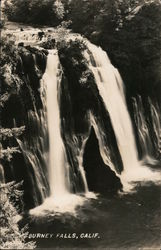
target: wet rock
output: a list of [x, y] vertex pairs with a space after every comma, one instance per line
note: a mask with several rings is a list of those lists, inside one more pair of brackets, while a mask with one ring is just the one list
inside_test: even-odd
[[110, 168], [109, 166], [105, 165], [101, 156], [97, 138], [94, 130], [92, 127], [90, 135], [85, 147], [84, 156], [84, 161], [83, 165], [86, 173], [86, 175], [88, 186], [90, 191], [107, 194], [107, 193], [114, 194], [119, 190], [121, 190], [122, 186], [120, 180], [116, 175]]
[[45, 34], [43, 31], [42, 32], [38, 32], [38, 36], [39, 40], [43, 40], [42, 39]]
[[24, 45], [24, 43], [22, 42], [17, 44], [19, 45], [17, 46], [19, 46], [23, 47]]

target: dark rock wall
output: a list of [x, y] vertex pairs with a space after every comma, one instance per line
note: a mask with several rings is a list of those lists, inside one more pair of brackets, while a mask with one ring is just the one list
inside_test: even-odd
[[[15, 146], [19, 146], [21, 153], [13, 154], [13, 157], [9, 163], [3, 161], [3, 165], [5, 170], [5, 177], [6, 181], [16, 180], [18, 182], [23, 180], [25, 208], [30, 208], [41, 203], [43, 200], [43, 196], [37, 183], [37, 181], [33, 167], [34, 161], [30, 161], [34, 154], [38, 157], [37, 164], [42, 165], [44, 169], [42, 173], [47, 176], [47, 172], [44, 160], [42, 156], [42, 150], [48, 151], [48, 139], [47, 132], [42, 127], [43, 125], [38, 117], [41, 117], [42, 103], [39, 90], [40, 86], [40, 80], [45, 70], [46, 65], [47, 51], [43, 50], [42, 51], [28, 46], [24, 47], [20, 46], [14, 48], [14, 54], [7, 50], [5, 60], [8, 63], [4, 65], [4, 69], [2, 77], [2, 93], [9, 93], [9, 98], [5, 103], [1, 111], [1, 126], [4, 128], [8, 128], [25, 126], [25, 131], [19, 138], [23, 145], [23, 147], [19, 145], [16, 136], [3, 142], [2, 141], [4, 149], [8, 146], [12, 147]], [[46, 139], [44, 143], [44, 150], [40, 146], [40, 139], [46, 132]], [[44, 183], [46, 190], [49, 189], [47, 181], [45, 179]], [[44, 196], [46, 196], [49, 191], [45, 191]], [[31, 158], [27, 157], [30, 152]]]
[[117, 193], [118, 189], [121, 189], [122, 187], [120, 180], [116, 175], [109, 167], [109, 166], [105, 165], [102, 159], [100, 152], [97, 138], [94, 130], [92, 126], [91, 130], [90, 135], [85, 147], [84, 160], [84, 167], [86, 174], [87, 179], [89, 188], [89, 190], [93, 191], [97, 193], [102, 193], [106, 195], [108, 194], [112, 195], [116, 193]]
[[[59, 87], [62, 133], [62, 137], [64, 141], [70, 167], [71, 187], [72, 192], [84, 192], [85, 188], [82, 178], [79, 166], [79, 160], [81, 156], [85, 168], [87, 180], [90, 190], [98, 192], [106, 192], [115, 191], [121, 188], [121, 183], [114, 173], [109, 167], [104, 164], [99, 152], [98, 143], [95, 133], [91, 127], [89, 111], [94, 115], [105, 136], [105, 142], [108, 146], [110, 150], [110, 155], [118, 173], [122, 172], [122, 164], [115, 137], [109, 117], [94, 81], [94, 77], [88, 68], [88, 64], [84, 58], [83, 52], [86, 48], [85, 44], [78, 40], [65, 43], [62, 45], [58, 44], [58, 51], [63, 73], [61, 83]], [[15, 137], [3, 143], [3, 147], [12, 146], [18, 146], [21, 152], [13, 155], [13, 159], [8, 163], [4, 163], [6, 181], [16, 180], [17, 182], [23, 180], [24, 196], [25, 208], [31, 208], [40, 204], [50, 194], [48, 179], [48, 154], [49, 148], [46, 115], [46, 109], [40, 95], [40, 81], [45, 71], [47, 56], [48, 52], [44, 49], [40, 50], [33, 47], [21, 45], [17, 47], [15, 45], [13, 54], [7, 51], [8, 58], [7, 69], [4, 65], [4, 70], [2, 80], [2, 93], [7, 92], [11, 94], [5, 103], [1, 113], [2, 121], [2, 127], [7, 128], [25, 126], [25, 132], [18, 138]], [[82, 152], [84, 145], [85, 147], [84, 155]], [[86, 146], [84, 144], [87, 139]]]
[[[88, 138], [90, 134], [91, 127], [91, 123], [89, 115], [89, 111], [93, 113], [96, 118], [98, 125], [103, 130], [105, 137], [105, 142], [108, 146], [110, 150], [110, 154], [112, 161], [116, 167], [116, 170], [119, 174], [122, 170], [122, 163], [120, 155], [118, 149], [115, 136], [112, 127], [109, 116], [105, 108], [102, 100], [98, 92], [97, 86], [96, 86], [92, 72], [88, 69], [88, 65], [84, 58], [83, 53], [84, 50], [88, 48], [80, 41], [71, 41], [63, 45], [59, 50], [59, 55], [64, 74], [62, 79], [61, 88], [61, 111], [63, 136], [67, 150], [68, 154], [69, 160], [73, 166], [78, 166], [77, 160], [75, 157], [76, 153], [72, 154], [74, 148], [77, 146], [80, 151], [84, 140]], [[99, 162], [100, 155], [98, 151], [95, 155], [96, 162], [93, 166], [98, 175], [99, 166], [97, 166], [102, 164], [102, 169], [100, 165], [100, 174], [103, 178], [104, 172], [106, 177], [101, 180], [103, 181], [102, 186], [105, 185], [105, 189], [111, 188], [111, 184], [107, 183], [107, 186], [104, 182], [107, 176], [107, 179], [112, 177], [111, 182], [116, 189], [118, 189], [118, 181], [114, 172], [111, 176], [111, 171], [109, 167], [110, 166], [106, 166]], [[91, 149], [90, 155], [92, 158], [92, 146], [86, 153], [86, 146], [85, 148], [85, 152], [83, 157], [86, 168], [90, 167], [86, 162], [87, 158], [86, 156]], [[96, 182], [97, 183], [93, 182], [93, 186], [89, 185], [91, 189], [99, 192], [98, 184], [99, 180]], [[87, 182], [91, 180], [93, 173], [90, 168], [87, 175]], [[75, 142], [73, 140], [73, 136], [77, 139], [78, 143], [75, 146]], [[94, 142], [97, 149], [95, 150], [99, 151], [97, 147], [97, 138]], [[90, 170], [92, 175], [88, 179]], [[84, 77], [84, 81], [81, 81], [83, 75]], [[78, 172], [78, 167], [77, 167], [75, 171]], [[77, 178], [80, 175], [76, 174]], [[96, 186], [94, 189], [94, 183]], [[77, 179], [78, 183], [80, 181]]]

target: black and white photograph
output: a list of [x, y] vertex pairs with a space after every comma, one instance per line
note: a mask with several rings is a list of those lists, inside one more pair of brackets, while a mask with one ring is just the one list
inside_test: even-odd
[[161, 244], [161, 0], [0, 0], [1, 59], [0, 64], [0, 225], [0, 249], [61, 249], [86, 250], [90, 249], [123, 250], [161, 250]]

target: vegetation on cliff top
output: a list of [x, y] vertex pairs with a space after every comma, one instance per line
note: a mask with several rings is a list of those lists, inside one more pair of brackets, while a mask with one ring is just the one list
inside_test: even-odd
[[64, 11], [64, 7], [61, 1], [55, 0], [45, 0], [41, 1], [37, 0], [5, 0], [4, 3], [4, 12], [8, 19], [8, 20], [16, 22], [20, 22], [29, 24], [46, 25], [57, 26], [63, 20], [65, 12]]
[[160, 80], [161, 82], [160, 71], [161, 35], [161, 4], [159, 0], [123, 0], [69, 0], [46, 0], [42, 1], [36, 0], [26, 1], [14, 0], [4, 0], [4, 12], [8, 19], [12, 21], [22, 22], [35, 25], [46, 25], [55, 26], [59, 25], [63, 22], [67, 22], [72, 31], [77, 32], [85, 36], [94, 43], [101, 46], [105, 50], [106, 50], [113, 64], [119, 69], [125, 83], [129, 96], [133, 96], [139, 93], [143, 97], [150, 96], [160, 102], [160, 97], [156, 93], [160, 93]]

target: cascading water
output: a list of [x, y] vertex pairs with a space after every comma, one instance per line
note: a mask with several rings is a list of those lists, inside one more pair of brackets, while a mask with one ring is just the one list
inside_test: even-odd
[[31, 179], [32, 187], [32, 193], [35, 207], [36, 206], [37, 206], [44, 201], [48, 194], [49, 187], [47, 177], [48, 148], [47, 144], [48, 144], [46, 139], [47, 135], [47, 129], [44, 118], [44, 115], [42, 111], [37, 112], [36, 108], [36, 106], [34, 111], [29, 111], [28, 114], [28, 119], [30, 126], [30, 130], [34, 129], [36, 134], [36, 136], [29, 136], [31, 137], [28, 142], [27, 140], [22, 141], [18, 139], [17, 138], [17, 142], [25, 159], [26, 165], [29, 170], [28, 172]]
[[102, 126], [98, 125], [98, 122], [95, 117], [92, 113], [91, 111], [90, 113], [90, 121], [94, 129], [99, 143], [99, 147], [102, 158], [105, 164], [109, 166], [115, 173], [118, 177], [118, 174], [114, 165], [111, 159], [110, 155], [110, 151], [108, 147], [108, 145], [106, 145], [104, 132], [101, 127]]
[[[153, 158], [154, 153], [154, 149], [152, 141], [152, 137], [150, 132], [150, 128], [145, 115], [145, 112], [142, 101], [141, 96], [136, 97], [138, 98], [133, 98], [134, 117], [138, 135], [139, 139], [139, 143], [141, 148], [141, 155], [143, 162], [154, 165], [158, 162]], [[154, 131], [157, 131], [158, 136], [159, 134], [158, 128], [159, 122], [156, 122], [156, 118], [154, 121], [153, 117], [157, 118], [157, 121], [159, 121], [155, 111], [156, 111], [153, 105], [151, 104], [150, 104], [153, 122], [153, 126], [156, 126], [156, 130], [155, 128]], [[156, 143], [158, 141], [156, 137], [155, 139]]]
[[46, 71], [43, 77], [44, 84], [46, 85], [46, 89], [47, 111], [48, 124], [49, 136], [49, 180], [51, 192], [51, 196], [55, 198], [65, 194], [69, 193], [70, 189], [69, 176], [69, 168], [66, 155], [64, 146], [61, 135], [60, 122], [60, 116], [59, 105], [58, 101], [59, 97], [58, 91], [59, 89], [59, 85], [61, 81], [61, 74], [59, 68], [60, 64], [59, 63], [58, 55], [56, 49], [49, 52], [47, 63]]
[[144, 180], [150, 178], [154, 175], [150, 170], [142, 166], [141, 165], [138, 159], [138, 155], [135, 140], [132, 124], [125, 100], [123, 83], [119, 74], [116, 68], [111, 64], [109, 59], [106, 53], [99, 47], [87, 42], [87, 46], [89, 51], [84, 54], [89, 64], [89, 69], [94, 73], [95, 81], [99, 91], [99, 93], [102, 98], [107, 111], [108, 111], [113, 128], [116, 137], [117, 143], [123, 164], [124, 169], [120, 177], [122, 181], [124, 186], [124, 190], [129, 190], [130, 186], [128, 182], [140, 180]]
[[[56, 50], [50, 50], [47, 59], [46, 70], [41, 81], [41, 85], [43, 85], [44, 96], [40, 96], [43, 104], [43, 109], [38, 116], [36, 112], [33, 117], [36, 115], [36, 120], [40, 120], [41, 126], [46, 126], [46, 131], [48, 128], [49, 142], [49, 155], [46, 155], [46, 149], [43, 148], [43, 144], [47, 131], [39, 137], [36, 146], [41, 154], [41, 157], [48, 167], [49, 173], [50, 197], [45, 200], [42, 206], [37, 207], [38, 214], [46, 208], [49, 208], [53, 211], [66, 211], [69, 207], [69, 212], [74, 208], [76, 204], [80, 204], [83, 201], [78, 194], [73, 194], [72, 183], [73, 180], [79, 179], [78, 183], [82, 185], [86, 196], [90, 197], [86, 177], [83, 166], [83, 160], [84, 150], [88, 136], [82, 135], [81, 145], [74, 144], [77, 149], [71, 148], [71, 158], [77, 158], [78, 166], [74, 165], [78, 169], [77, 173], [72, 172], [69, 160], [66, 153], [67, 152], [62, 137], [62, 133], [67, 133], [61, 130], [61, 117], [59, 104], [61, 76], [62, 72], [58, 55]], [[155, 174], [145, 167], [141, 166], [138, 157], [134, 134], [126, 103], [124, 91], [124, 86], [120, 75], [118, 71], [111, 63], [106, 53], [100, 48], [85, 40], [87, 47], [84, 57], [88, 62], [87, 66], [94, 76], [96, 85], [100, 96], [109, 115], [117, 142], [117, 144], [124, 168], [123, 172], [120, 174], [110, 156], [110, 148], [107, 144], [105, 131], [99, 122], [99, 117], [95, 117], [93, 110], [89, 110], [89, 124], [94, 128], [99, 144], [100, 153], [105, 164], [109, 166], [120, 178], [123, 183], [125, 189], [129, 189], [128, 182], [153, 178]], [[42, 197], [42, 201], [48, 196], [48, 192], [44, 192], [47, 186], [46, 179], [41, 181], [42, 176], [36, 173], [41, 169], [37, 153], [34, 149], [31, 151], [19, 142], [21, 148], [25, 155], [29, 152], [27, 157], [33, 167], [36, 178], [36, 182], [40, 190], [43, 182], [43, 188], [40, 192]], [[15, 32], [17, 42], [25, 42], [26, 45], [33, 40], [33, 44], [37, 45], [41, 42], [47, 40], [47, 36], [40, 41], [39, 37], [35, 32], [41, 32], [38, 30], [27, 35], [23, 31], [19, 35], [19, 31]], [[155, 120], [158, 122], [158, 117], [153, 106], [151, 106], [151, 111]], [[79, 36], [72, 36], [68, 39], [83, 39]], [[70, 135], [75, 136], [72, 130]], [[39, 149], [39, 143], [43, 149]], [[75, 188], [76, 192], [81, 188]], [[75, 178], [78, 173], [79, 178]], [[36, 211], [34, 208], [31, 213]], [[75, 175], [73, 179], [71, 175]], [[66, 146], [68, 147], [69, 140]], [[40, 88], [40, 95], [42, 93]], [[38, 201], [36, 204], [40, 204]]]
[[86, 142], [88, 138], [87, 136], [87, 138], [83, 140], [82, 147], [79, 152], [78, 157], [77, 155], [78, 160], [79, 168], [82, 178], [84, 186], [85, 193], [88, 195], [89, 192], [88, 187], [88, 186], [84, 170], [83, 165], [83, 158], [84, 150], [86, 143]]
[[[65, 149], [61, 134], [61, 121], [60, 117], [59, 96], [59, 89], [61, 81], [61, 72], [58, 54], [57, 55], [57, 50], [51, 50], [48, 55], [47, 62], [46, 70], [43, 76], [42, 83], [44, 84], [46, 92], [46, 107], [48, 124], [49, 138], [49, 175], [50, 193], [50, 197], [46, 199], [44, 203], [38, 207], [29, 211], [32, 214], [43, 214], [45, 210], [48, 210], [56, 212], [68, 212], [66, 211], [75, 212], [75, 206], [80, 205], [84, 202], [84, 198], [76, 194], [73, 194], [70, 187], [71, 186], [70, 173], [70, 166], [69, 166]], [[85, 188], [85, 196], [96, 198], [88, 191], [88, 187], [84, 171], [82, 164], [83, 160], [83, 154], [85, 143], [83, 143], [81, 152], [80, 152], [78, 157], [79, 167], [82, 179], [83, 184]]]
[[[56, 199], [66, 195], [71, 194], [70, 182], [70, 167], [68, 163], [67, 157], [63, 141], [61, 135], [61, 123], [59, 101], [59, 97], [60, 89], [59, 91], [61, 80], [61, 72], [59, 60], [58, 55], [56, 50], [49, 51], [46, 69], [43, 79], [44, 84], [46, 87], [47, 114], [48, 121], [49, 139], [49, 180], [51, 192], [51, 196], [52, 196]], [[88, 193], [88, 187], [83, 167], [83, 154], [86, 141], [84, 139], [83, 144], [78, 157], [79, 167], [83, 183], [85, 189], [85, 193]]]
[[125, 101], [123, 97], [122, 88], [119, 87], [122, 85], [117, 77], [118, 72], [117, 71], [110, 62], [106, 53], [102, 49], [95, 46], [89, 43], [89, 49], [92, 53], [92, 55], [96, 64], [95, 68], [90, 61], [90, 67], [95, 77], [96, 83], [107, 110], [108, 110], [113, 127], [116, 137], [119, 149], [122, 159], [125, 171], [130, 171], [134, 167], [138, 166], [138, 160], [137, 151], [133, 134], [132, 126], [130, 118]]
[[149, 99], [149, 103], [151, 114], [152, 123], [154, 135], [154, 139], [152, 140], [154, 140], [155, 148], [158, 153], [159, 157], [161, 156], [161, 111], [159, 107], [160, 106], [156, 104], [156, 105], [153, 104], [150, 98]]

